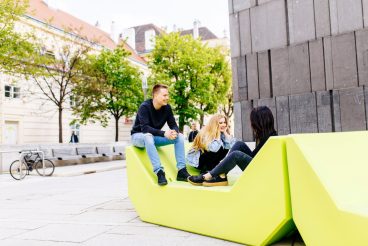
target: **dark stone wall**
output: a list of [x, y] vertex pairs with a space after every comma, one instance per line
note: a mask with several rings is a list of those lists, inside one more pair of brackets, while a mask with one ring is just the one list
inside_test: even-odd
[[304, 133], [367, 130], [368, 120], [367, 116], [368, 108], [368, 0], [229, 0], [229, 8], [231, 49], [235, 114], [235, 136], [246, 141], [252, 141], [253, 137], [249, 121], [249, 115], [252, 108], [262, 105], [268, 106], [274, 114], [276, 127], [280, 135], [292, 133]]

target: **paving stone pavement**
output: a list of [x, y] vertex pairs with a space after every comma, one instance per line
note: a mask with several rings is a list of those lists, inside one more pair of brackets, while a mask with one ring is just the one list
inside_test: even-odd
[[[149, 246], [162, 245], [173, 246], [196, 245], [227, 246], [239, 244], [182, 231], [142, 222], [136, 213], [128, 197], [125, 162], [119, 161], [106, 166], [101, 163], [90, 166], [84, 165], [62, 168], [57, 168], [55, 174], [61, 174], [55, 177], [28, 176], [22, 181], [13, 180], [8, 173], [0, 175], [0, 246], [25, 245], [29, 246], [70, 245], [90, 246], [105, 245], [112, 246], [116, 245]], [[291, 245], [291, 240], [286, 240], [276, 245], [281, 246]], [[84, 175], [75, 176], [86, 172], [85, 170], [99, 170], [95, 173]], [[304, 244], [296, 243], [295, 246]], [[109, 170], [114, 166], [114, 170]]]

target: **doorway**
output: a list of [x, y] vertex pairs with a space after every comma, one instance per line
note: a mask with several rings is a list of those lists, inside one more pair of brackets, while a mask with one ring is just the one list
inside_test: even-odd
[[15, 121], [5, 121], [4, 134], [4, 144], [18, 144], [18, 137], [19, 123]]

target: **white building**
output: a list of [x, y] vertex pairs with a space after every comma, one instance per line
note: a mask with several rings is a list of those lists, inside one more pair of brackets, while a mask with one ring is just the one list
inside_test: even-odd
[[[34, 85], [31, 81], [8, 76], [4, 74], [0, 74], [0, 144], [7, 144], [50, 143], [58, 143], [58, 114], [57, 107], [49, 102], [41, 100]], [[44, 41], [45, 47], [45, 51], [52, 55], [57, 55], [57, 48], [61, 46], [63, 42], [75, 42], [76, 38], [68, 39], [68, 37], [85, 37], [89, 40], [98, 40], [97, 43], [93, 44], [82, 39], [79, 40], [86, 45], [92, 45], [94, 52], [98, 52], [104, 48], [113, 49], [117, 46], [110, 34], [103, 31], [97, 27], [89, 24], [63, 11], [48, 6], [47, 3], [41, 0], [30, 0], [30, 6], [28, 12], [16, 25], [16, 30], [22, 32], [33, 32]], [[69, 104], [73, 101], [68, 101], [63, 116], [63, 142], [69, 142], [71, 131], [74, 130], [78, 133], [80, 142], [84, 143], [109, 142], [113, 142], [115, 138], [115, 124], [113, 118], [106, 129], [97, 123], [84, 126], [75, 125], [71, 127], [69, 124], [73, 118], [71, 112]], [[132, 54], [129, 59], [133, 65], [138, 66], [145, 75], [149, 72], [145, 61], [131, 48], [125, 44], [125, 46]], [[131, 122], [126, 122], [124, 118], [119, 125], [119, 141], [128, 140], [130, 136]], [[71, 31], [65, 31], [66, 26]]]

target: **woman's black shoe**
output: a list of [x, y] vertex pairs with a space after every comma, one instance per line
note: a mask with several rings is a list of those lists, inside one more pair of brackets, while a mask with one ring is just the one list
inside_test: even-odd
[[211, 180], [207, 180], [203, 182], [203, 186], [209, 187], [216, 186], [226, 186], [228, 185], [228, 181], [226, 176], [223, 178], [219, 176], [215, 176], [217, 177], [213, 177]]
[[203, 175], [200, 175], [196, 176], [189, 176], [187, 180], [189, 180], [187, 181], [193, 185], [197, 186], [201, 186], [205, 180], [204, 179]]

